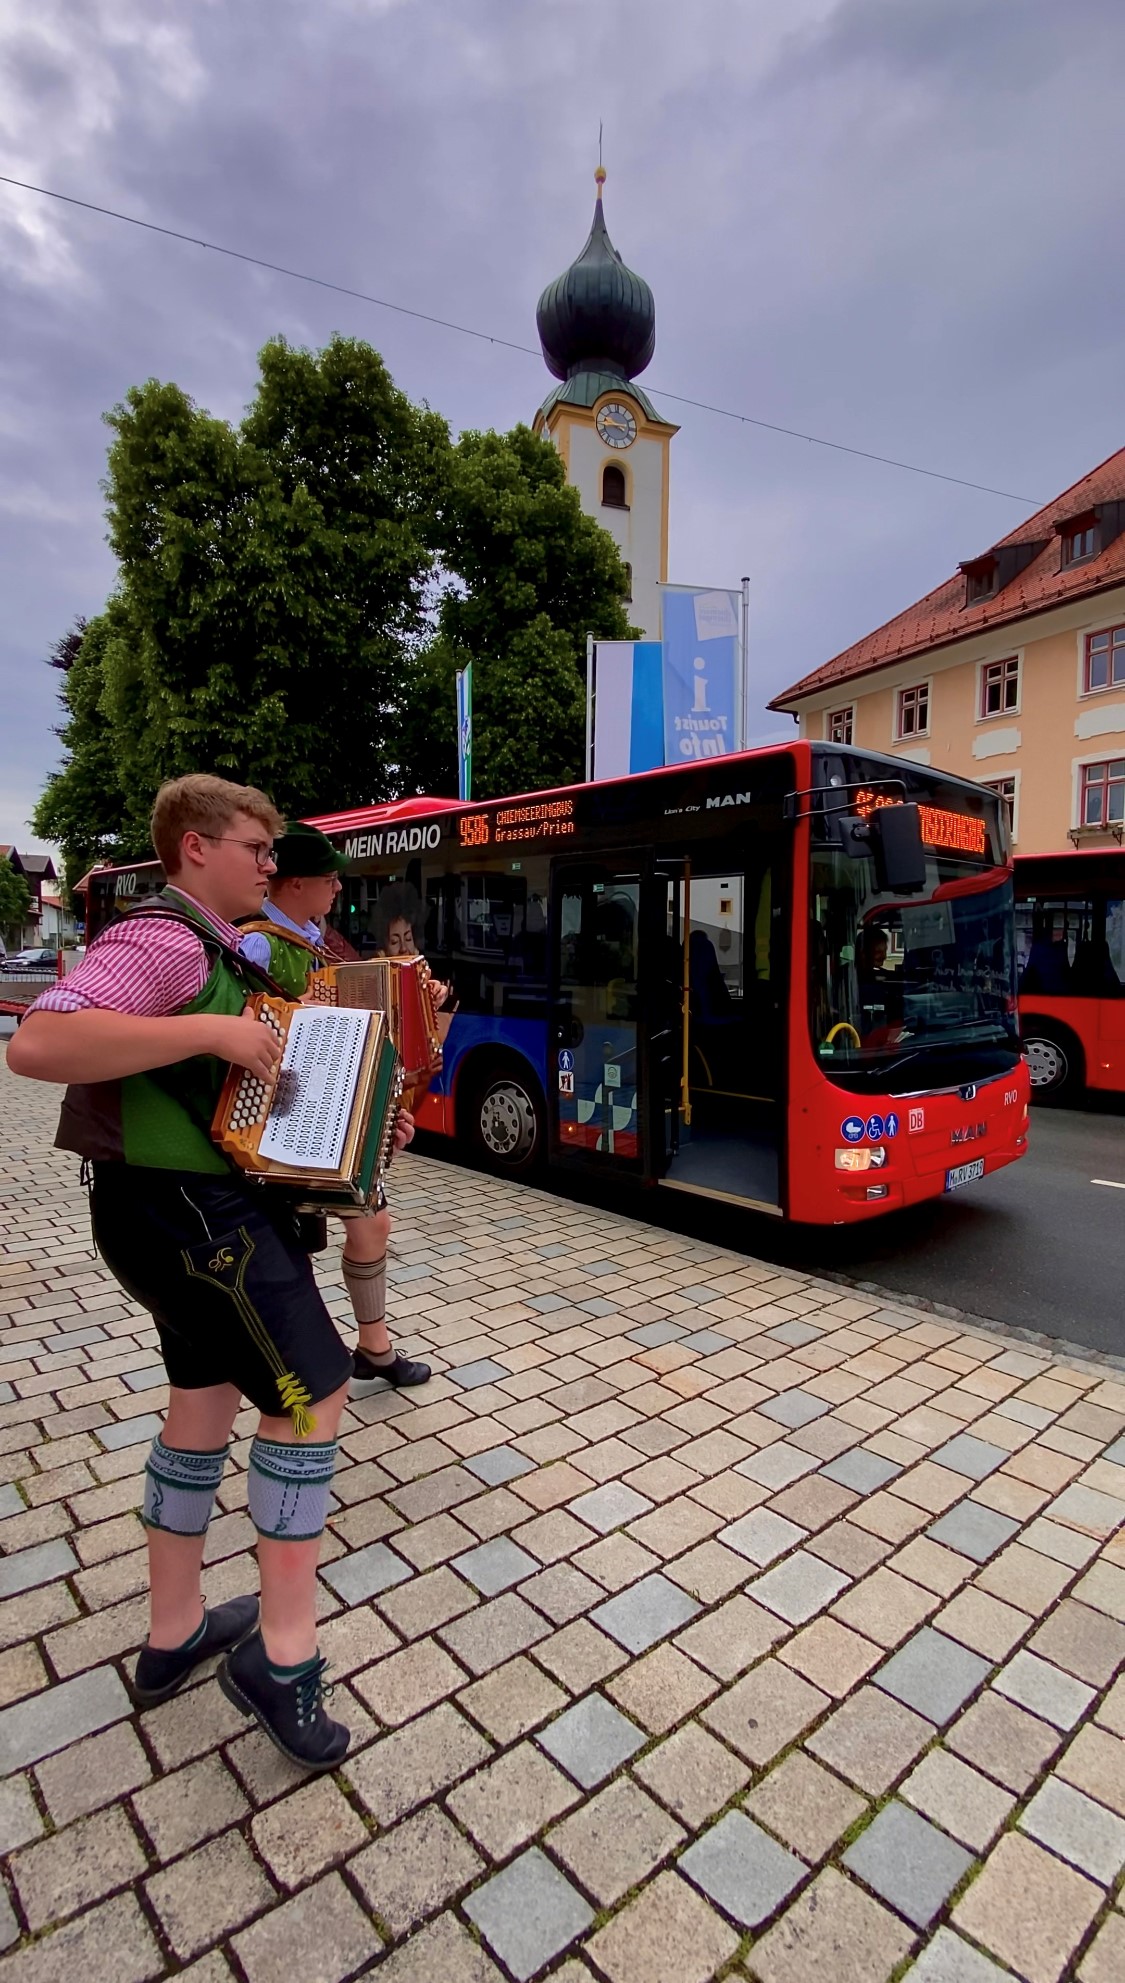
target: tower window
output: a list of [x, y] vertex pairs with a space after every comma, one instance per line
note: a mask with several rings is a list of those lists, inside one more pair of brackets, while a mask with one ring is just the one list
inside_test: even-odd
[[628, 508], [626, 497], [626, 481], [623, 469], [614, 464], [609, 464], [603, 469], [602, 482], [602, 505], [621, 508]]

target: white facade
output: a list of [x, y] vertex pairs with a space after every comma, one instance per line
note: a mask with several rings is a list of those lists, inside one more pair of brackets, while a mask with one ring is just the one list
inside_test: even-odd
[[[645, 433], [643, 426], [629, 449], [608, 448], [590, 420], [567, 419], [564, 407], [557, 416], [566, 429], [562, 445], [568, 480], [578, 491], [584, 511], [610, 532], [632, 574], [631, 602], [626, 609], [632, 621], [648, 639], [660, 638], [660, 583], [664, 576], [668, 492], [667, 488], [668, 436]], [[603, 473], [609, 465], [620, 469], [625, 478], [627, 508], [602, 503]]]

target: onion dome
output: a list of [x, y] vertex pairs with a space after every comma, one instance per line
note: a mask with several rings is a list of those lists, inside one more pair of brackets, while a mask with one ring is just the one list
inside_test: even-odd
[[537, 307], [536, 322], [545, 361], [553, 376], [565, 381], [587, 371], [629, 380], [647, 368], [655, 351], [655, 304], [648, 284], [624, 265], [607, 232], [602, 202], [605, 171], [600, 165], [596, 171], [597, 195], [592, 227], [583, 249], [571, 266], [544, 290]]

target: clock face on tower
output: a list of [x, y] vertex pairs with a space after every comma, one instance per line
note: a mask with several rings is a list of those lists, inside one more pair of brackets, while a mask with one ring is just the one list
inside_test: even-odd
[[601, 408], [596, 419], [597, 431], [607, 446], [616, 449], [627, 449], [637, 437], [637, 426], [635, 417], [626, 405], [612, 401]]

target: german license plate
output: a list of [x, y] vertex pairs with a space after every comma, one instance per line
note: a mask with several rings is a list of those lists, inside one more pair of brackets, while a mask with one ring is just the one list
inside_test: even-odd
[[985, 1173], [985, 1158], [980, 1158], [952, 1168], [946, 1172], [945, 1191], [953, 1191], [983, 1177]]

